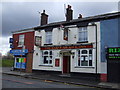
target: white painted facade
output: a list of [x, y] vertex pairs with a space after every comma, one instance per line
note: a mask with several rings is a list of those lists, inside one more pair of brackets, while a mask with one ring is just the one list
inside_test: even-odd
[[[80, 73], [78, 72], [87, 73], [99, 73], [104, 72], [105, 74], [106, 70], [104, 70], [103, 66], [106, 67], [106, 66], [105, 62], [104, 64], [102, 63], [101, 65], [100, 57], [101, 59], [100, 51], [101, 53], [100, 48], [100, 22], [96, 22], [95, 24], [97, 25], [97, 65], [96, 64], [96, 27], [91, 25], [90, 23], [87, 27], [88, 33], [88, 42], [86, 43], [80, 43], [83, 44], [91, 43], [93, 44], [93, 48], [90, 48], [86, 50], [92, 49], [93, 51], [92, 55], [93, 65], [90, 67], [83, 67], [77, 66], [77, 60], [78, 56], [77, 53], [78, 49], [68, 49], [62, 50], [64, 49], [59, 50], [61, 49], [52, 50], [53, 52], [52, 64], [50, 65], [42, 65], [42, 59], [43, 61], [42, 55], [42, 51], [44, 50], [40, 50], [40, 47], [36, 46], [34, 46], [33, 63], [33, 70], [40, 70], [55, 71], [59, 71], [63, 72], [63, 53], [60, 53], [68, 50], [75, 54], [68, 55], [70, 56], [70, 72], [76, 72]], [[53, 28], [52, 33], [52, 45], [50, 46], [55, 45], [68, 45], [75, 44], [73, 45], [77, 44], [78, 40], [78, 32], [79, 28], [75, 26], [68, 26], [68, 41], [63, 40], [63, 30], [60, 28]], [[44, 46], [46, 37], [44, 28], [43, 30], [37, 31], [35, 31], [35, 36], [41, 36], [42, 38], [42, 45], [40, 46]], [[55, 59], [60, 59], [60, 62], [59, 67], [56, 67], [55, 64]], [[97, 66], [97, 68], [95, 67]]]

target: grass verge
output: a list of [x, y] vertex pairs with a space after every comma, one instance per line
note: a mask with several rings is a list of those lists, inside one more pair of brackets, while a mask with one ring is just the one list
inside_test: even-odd
[[12, 67], [14, 63], [14, 60], [0, 60], [0, 67]]

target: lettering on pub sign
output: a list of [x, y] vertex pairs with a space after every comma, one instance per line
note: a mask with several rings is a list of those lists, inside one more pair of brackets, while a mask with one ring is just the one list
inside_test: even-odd
[[120, 47], [110, 47], [112, 48], [107, 48], [107, 56], [106, 54], [107, 59], [112, 60], [120, 60]]

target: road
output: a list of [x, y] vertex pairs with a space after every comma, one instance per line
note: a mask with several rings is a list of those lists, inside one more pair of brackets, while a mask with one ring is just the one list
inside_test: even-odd
[[42, 80], [24, 78], [23, 77], [15, 76], [7, 75], [3, 74], [2, 79], [2, 88], [82, 88], [80, 89], [88, 88], [88, 90], [91, 88], [93, 89], [91, 90], [98, 90], [96, 89], [101, 90], [99, 88], [87, 87], [86, 86], [74, 85], [63, 83], [54, 82], [50, 81]]

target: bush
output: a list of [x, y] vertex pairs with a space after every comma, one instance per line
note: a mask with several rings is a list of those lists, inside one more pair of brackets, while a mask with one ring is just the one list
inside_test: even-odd
[[12, 67], [14, 64], [14, 60], [1, 60], [2, 62], [2, 67]]

